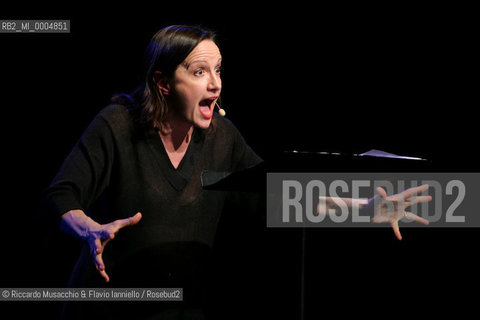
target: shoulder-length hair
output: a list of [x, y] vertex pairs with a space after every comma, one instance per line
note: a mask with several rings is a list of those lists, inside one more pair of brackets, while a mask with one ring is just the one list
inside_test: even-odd
[[177, 25], [173, 25], [164, 28], [157, 32], [152, 38], [145, 53], [145, 58], [146, 72], [144, 82], [130, 95], [121, 94], [112, 96], [112, 102], [122, 104], [133, 105], [143, 123], [152, 128], [158, 130], [162, 129], [168, 110], [168, 106], [164, 96], [158, 86], [155, 79], [155, 72], [159, 71], [168, 78], [172, 78], [176, 69], [186, 58], [200, 42], [207, 39], [216, 42], [216, 35], [213, 31], [197, 26]]

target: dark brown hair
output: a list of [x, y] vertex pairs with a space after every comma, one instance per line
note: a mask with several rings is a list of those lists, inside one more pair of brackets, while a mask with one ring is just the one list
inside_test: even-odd
[[161, 129], [167, 113], [168, 107], [165, 98], [159, 89], [155, 80], [155, 72], [159, 71], [168, 78], [172, 77], [176, 69], [202, 40], [208, 39], [216, 42], [216, 36], [214, 32], [198, 26], [174, 25], [163, 28], [152, 37], [145, 54], [146, 71], [144, 83], [130, 96], [123, 94], [112, 96], [112, 102], [123, 104], [135, 105], [135, 109], [139, 112], [140, 119], [148, 126], [155, 129]]

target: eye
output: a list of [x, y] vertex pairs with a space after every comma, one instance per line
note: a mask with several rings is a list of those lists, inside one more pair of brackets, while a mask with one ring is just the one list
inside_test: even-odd
[[199, 69], [195, 70], [193, 74], [196, 76], [200, 76], [204, 74], [204, 70], [202, 69]]
[[222, 68], [223, 67], [219, 66], [215, 68], [215, 72], [218, 74], [220, 74], [222, 70]]

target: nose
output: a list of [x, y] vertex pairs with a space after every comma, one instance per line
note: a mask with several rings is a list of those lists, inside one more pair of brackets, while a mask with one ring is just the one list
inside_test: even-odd
[[209, 79], [207, 90], [213, 93], [219, 93], [221, 89], [221, 80], [220, 75], [219, 75], [215, 73], [211, 73]]

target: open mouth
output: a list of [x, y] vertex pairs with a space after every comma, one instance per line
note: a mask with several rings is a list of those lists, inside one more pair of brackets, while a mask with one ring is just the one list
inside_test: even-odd
[[201, 113], [206, 119], [210, 119], [213, 115], [213, 111], [215, 102], [217, 98], [218, 97], [212, 97], [200, 101], [199, 105], [199, 109]]

